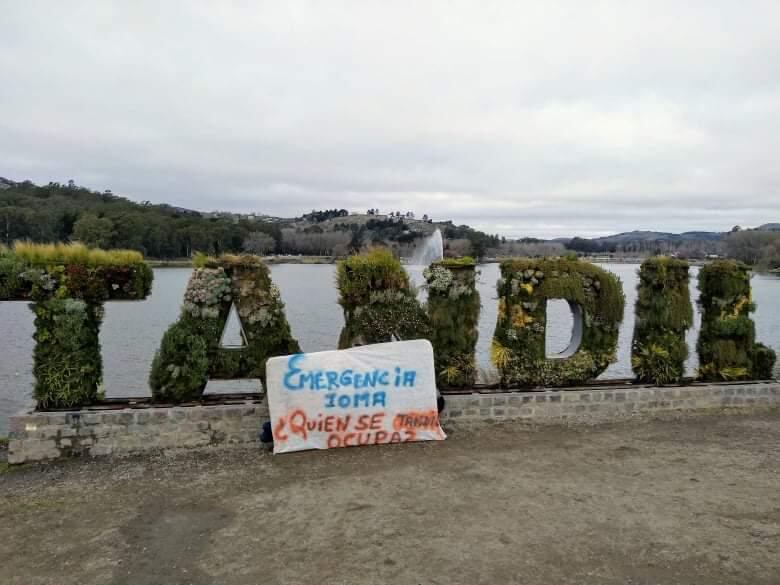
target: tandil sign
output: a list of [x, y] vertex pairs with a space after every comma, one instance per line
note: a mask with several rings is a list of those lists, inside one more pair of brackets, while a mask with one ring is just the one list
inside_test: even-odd
[[302, 354], [272, 358], [267, 361], [267, 394], [274, 438], [274, 454], [303, 450], [428, 440], [442, 440], [446, 438], [438, 419], [432, 345], [424, 339], [363, 346], [345, 350]]

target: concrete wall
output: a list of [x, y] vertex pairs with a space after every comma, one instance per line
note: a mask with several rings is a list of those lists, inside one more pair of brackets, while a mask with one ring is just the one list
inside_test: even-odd
[[[248, 402], [241, 404], [111, 410], [85, 410], [76, 412], [26, 413], [12, 418], [8, 461], [13, 464], [72, 456], [124, 454], [156, 449], [256, 442], [262, 423], [269, 419], [266, 403]], [[780, 406], [780, 382], [747, 384], [702, 384], [684, 387], [604, 387], [581, 390], [553, 390], [541, 392], [514, 392], [483, 394], [448, 395], [441, 423], [471, 423], [489, 420], [514, 420], [531, 423], [552, 423], [564, 421], [604, 421], [639, 415], [651, 415], [679, 411], [699, 412], [760, 407]]]

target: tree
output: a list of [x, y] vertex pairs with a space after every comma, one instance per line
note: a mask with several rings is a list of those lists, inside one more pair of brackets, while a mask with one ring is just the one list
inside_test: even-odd
[[726, 240], [726, 251], [729, 256], [748, 264], [771, 268], [780, 264], [780, 233], [755, 230], [744, 230], [737, 232], [730, 233]]
[[13, 206], [7, 207], [0, 207], [0, 233], [2, 241], [8, 246], [15, 240], [30, 237], [33, 219], [32, 214], [29, 210], [20, 208]]
[[275, 239], [267, 233], [255, 231], [250, 233], [244, 241], [243, 246], [244, 251], [260, 255], [264, 255], [271, 251], [273, 251], [276, 245]]
[[447, 256], [457, 257], [470, 256], [473, 252], [471, 242], [465, 238], [458, 238], [446, 241], [445, 252]]
[[100, 218], [92, 214], [84, 214], [74, 224], [73, 238], [89, 246], [103, 248], [109, 247], [115, 234], [113, 222], [107, 218]]

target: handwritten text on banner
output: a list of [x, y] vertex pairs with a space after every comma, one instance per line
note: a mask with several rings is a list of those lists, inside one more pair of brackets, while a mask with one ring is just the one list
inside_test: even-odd
[[424, 339], [362, 346], [346, 350], [301, 354], [272, 358], [267, 361], [267, 392], [274, 439], [274, 454], [303, 450], [427, 440], [443, 440], [446, 436], [439, 425], [432, 345]]

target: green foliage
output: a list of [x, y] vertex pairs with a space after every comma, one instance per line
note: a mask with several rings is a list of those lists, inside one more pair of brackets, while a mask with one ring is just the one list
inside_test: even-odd
[[466, 225], [454, 226], [451, 222], [447, 222], [444, 227], [443, 233], [443, 237], [449, 240], [462, 239], [468, 240], [471, 246], [471, 251], [476, 258], [480, 258], [484, 257], [489, 249], [497, 248], [501, 242], [501, 238], [497, 235], [490, 235], [480, 231], [475, 230]]
[[188, 257], [197, 250], [215, 254], [240, 251], [245, 237], [251, 232], [268, 231], [278, 242], [281, 238], [280, 226], [268, 222], [243, 220], [236, 222], [233, 217], [208, 217], [203, 214], [166, 205], [154, 205], [148, 202], [137, 203], [108, 192], [96, 192], [83, 187], [53, 183], [41, 187], [26, 181], [19, 183], [6, 183], [7, 188], [0, 191], [0, 235], [5, 243], [10, 245], [14, 240], [30, 240], [38, 242], [60, 242], [75, 240], [106, 247], [131, 248], [153, 258], [177, 258]]
[[389, 242], [409, 243], [419, 238], [424, 238], [427, 232], [414, 229], [414, 226], [407, 223], [402, 219], [397, 220], [391, 219], [376, 219], [372, 218], [365, 222], [365, 227], [371, 234], [371, 240], [376, 243]]
[[700, 365], [699, 376], [704, 380], [770, 379], [775, 359], [774, 352], [755, 341], [755, 326], [749, 314], [756, 309], [751, 297], [750, 275], [748, 266], [740, 262], [723, 260], [703, 266], [699, 274], [700, 304], [702, 311], [702, 324], [697, 345]]
[[658, 384], [666, 384], [680, 381], [684, 374], [684, 366], [688, 353], [685, 337], [686, 332], [693, 322], [693, 312], [688, 285], [689, 279], [689, 266], [686, 261], [665, 257], [653, 257], [645, 260], [640, 267], [638, 293], [635, 313], [636, 317], [632, 350], [632, 368], [639, 381]]
[[23, 262], [32, 266], [39, 267], [56, 264], [76, 264], [91, 267], [122, 265], [138, 265], [144, 263], [143, 257], [139, 252], [131, 250], [105, 250], [97, 248], [90, 248], [80, 243], [68, 244], [37, 244], [26, 242], [16, 242], [12, 249], [4, 247], [0, 251], [0, 256], [14, 256]]
[[154, 398], [159, 401], [179, 403], [200, 398], [208, 381], [209, 362], [208, 355], [208, 346], [203, 336], [196, 331], [191, 320], [187, 319], [173, 324], [163, 335], [159, 351], [155, 355], [151, 369], [149, 383], [154, 390]]
[[35, 326], [34, 373], [36, 380], [34, 395], [40, 409], [75, 407], [90, 404], [99, 398], [98, 390], [102, 377], [99, 332], [103, 311], [103, 302], [110, 299], [143, 300], [151, 290], [153, 272], [138, 252], [121, 250], [109, 251], [88, 248], [82, 245], [39, 245], [19, 242], [12, 248], [0, 247], [0, 300], [34, 300]]
[[87, 245], [101, 248], [110, 246], [115, 235], [113, 221], [107, 218], [101, 218], [93, 214], [85, 213], [74, 223], [73, 234], [74, 239]]
[[481, 305], [475, 282], [475, 262], [470, 258], [441, 260], [432, 264], [424, 273], [428, 290], [428, 313], [431, 325], [430, 339], [433, 345], [438, 388], [471, 387], [476, 380], [477, 372], [475, 361], [475, 349], [478, 337], [478, 323]]
[[477, 265], [473, 257], [467, 256], [463, 256], [456, 258], [445, 258], [436, 262], [435, 264], [447, 268], [454, 269], [462, 267], [474, 267]]
[[33, 395], [41, 409], [74, 407], [93, 403], [97, 398], [98, 389], [102, 378], [102, 363], [98, 336], [103, 313], [102, 306], [71, 298], [38, 301], [34, 306], [35, 322], [34, 374], [36, 381]]
[[758, 229], [751, 230], [736, 230], [729, 234], [725, 240], [726, 250], [729, 256], [743, 262], [761, 269], [775, 269], [780, 268], [780, 231], [773, 231]]
[[340, 294], [339, 303], [343, 309], [346, 322], [339, 339], [339, 348], [343, 349], [357, 345], [409, 339], [428, 338], [430, 334], [430, 324], [427, 315], [417, 300], [414, 289], [410, 285], [408, 277], [399, 261], [387, 249], [375, 248], [363, 254], [355, 255], [339, 262], [337, 266], [337, 284]]
[[18, 242], [13, 249], [0, 249], [0, 300], [43, 300], [51, 298], [79, 298], [91, 303], [100, 303], [106, 300], [132, 300], [145, 298], [150, 292], [153, 279], [153, 271], [138, 252], [123, 250], [108, 251], [88, 248], [79, 244], [66, 245], [62, 244], [52, 245], [33, 244]]
[[337, 284], [340, 294], [339, 304], [346, 310], [369, 302], [371, 293], [389, 291], [406, 291], [410, 289], [408, 276], [400, 263], [389, 250], [382, 248], [373, 248], [365, 253], [352, 256], [337, 263]]
[[24, 270], [24, 263], [16, 257], [5, 252], [0, 247], [0, 300], [5, 300], [13, 298], [18, 295], [18, 291], [22, 290], [23, 284], [20, 277]]
[[[268, 269], [258, 257], [225, 255], [217, 258], [202, 256], [197, 259], [198, 268], [194, 270], [186, 289], [180, 317], [167, 331], [153, 362], [149, 380], [154, 400], [176, 402], [199, 399], [208, 379], [260, 378], [265, 385], [265, 362], [269, 357], [299, 353], [301, 348], [291, 334], [278, 288], [273, 284]], [[220, 348], [220, 341], [233, 303], [241, 321], [245, 348]]]
[[768, 380], [774, 377], [773, 371], [777, 356], [774, 350], [761, 343], [755, 343], [753, 350], [753, 378], [760, 380]]
[[[497, 285], [499, 300], [498, 319], [491, 350], [492, 359], [499, 371], [503, 386], [562, 386], [583, 383], [599, 375], [615, 360], [620, 324], [622, 320], [625, 300], [619, 279], [610, 273], [592, 264], [564, 258], [532, 259], [522, 258], [502, 262], [500, 266], [502, 276]], [[582, 313], [582, 337], [579, 349], [571, 357], [548, 359], [545, 354], [546, 308], [547, 299], [564, 299], [579, 306]]]
[[[345, 210], [316, 211], [301, 218], [288, 220], [252, 218], [225, 213], [204, 213], [163, 204], [137, 203], [107, 191], [101, 193], [73, 184], [63, 185], [56, 183], [38, 186], [29, 181], [16, 182], [0, 179], [0, 241], [8, 245], [17, 240], [50, 242], [79, 240], [91, 245], [138, 250], [148, 257], [161, 259], [188, 258], [198, 251], [214, 255], [244, 252], [294, 254], [341, 255], [350, 249], [357, 250], [370, 242], [391, 245], [407, 244], [429, 235], [432, 230], [429, 225], [396, 217], [383, 219], [374, 217], [354, 221]], [[499, 239], [463, 226], [444, 224], [441, 229], [473, 240], [477, 251], [497, 245]]]

